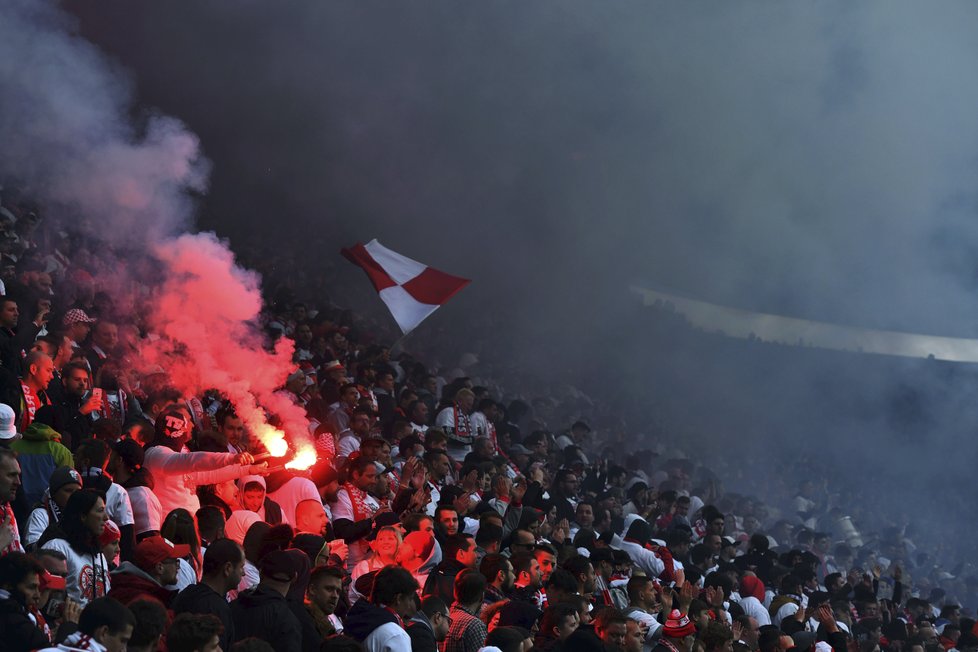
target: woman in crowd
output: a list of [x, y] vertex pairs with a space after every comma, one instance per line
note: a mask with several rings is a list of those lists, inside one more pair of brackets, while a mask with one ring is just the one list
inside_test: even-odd
[[185, 544], [189, 546], [191, 553], [187, 558], [181, 558], [175, 588], [180, 590], [198, 582], [201, 574], [202, 564], [201, 546], [195, 519], [190, 513], [183, 509], [176, 509], [168, 514], [161, 527], [161, 536], [176, 545]]
[[396, 564], [398, 551], [402, 541], [401, 533], [394, 526], [386, 526], [379, 529], [375, 539], [369, 544], [372, 551], [370, 556], [356, 564], [352, 572], [349, 593], [350, 603], [355, 602], [360, 596], [356, 591], [355, 587], [357, 579], [363, 575], [380, 570], [384, 566]]
[[133, 439], [122, 439], [113, 445], [109, 460], [108, 471], [116, 482], [124, 488], [128, 494], [132, 508], [134, 524], [134, 533], [137, 540], [159, 533], [164, 513], [159, 500], [153, 490], [154, 484], [152, 474], [144, 467], [145, 453], [139, 442]]
[[106, 512], [104, 499], [99, 492], [89, 489], [83, 489], [72, 494], [66, 504], [61, 520], [48, 528], [39, 540], [39, 548], [55, 550], [65, 555], [67, 562], [66, 591], [68, 596], [83, 606], [91, 600], [105, 596], [110, 588], [108, 563], [103, 554], [99, 538], [103, 533], [108, 516]]

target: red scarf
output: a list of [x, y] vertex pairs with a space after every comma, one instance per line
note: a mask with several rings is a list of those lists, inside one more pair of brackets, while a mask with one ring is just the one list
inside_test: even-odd
[[367, 504], [367, 492], [360, 489], [350, 483], [345, 483], [344, 486], [350, 498], [353, 510], [354, 520], [356, 522], [372, 518], [376, 510]]
[[8, 523], [7, 527], [11, 528], [13, 534], [13, 538], [10, 544], [4, 549], [0, 551], [0, 556], [4, 555], [10, 552], [25, 552], [20, 540], [19, 534], [17, 530], [16, 519], [13, 511], [9, 502], [2, 505], [2, 510], [4, 515], [3, 520], [6, 520]]
[[37, 410], [41, 407], [48, 404], [47, 402], [42, 400], [38, 394], [36, 393], [21, 380], [20, 382], [22, 390], [23, 400], [23, 409], [21, 419], [21, 432], [27, 429], [33, 421]]
[[454, 427], [449, 437], [463, 444], [471, 444], [472, 440], [472, 436], [470, 419], [468, 415], [458, 409], [458, 404], [454, 402], [453, 409]]
[[384, 609], [391, 613], [394, 616], [399, 627], [404, 628], [403, 620], [396, 610], [388, 606], [385, 606]]

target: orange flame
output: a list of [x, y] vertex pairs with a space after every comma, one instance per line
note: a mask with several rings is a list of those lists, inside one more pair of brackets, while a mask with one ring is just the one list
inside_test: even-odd
[[317, 460], [317, 455], [315, 449], [311, 446], [304, 446], [297, 451], [295, 456], [290, 462], [286, 463], [285, 468], [296, 470], [306, 470], [315, 464]]

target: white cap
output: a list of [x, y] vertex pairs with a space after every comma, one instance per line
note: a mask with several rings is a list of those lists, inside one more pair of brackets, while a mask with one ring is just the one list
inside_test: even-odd
[[0, 440], [7, 440], [15, 438], [17, 434], [15, 423], [15, 411], [8, 405], [0, 403]]

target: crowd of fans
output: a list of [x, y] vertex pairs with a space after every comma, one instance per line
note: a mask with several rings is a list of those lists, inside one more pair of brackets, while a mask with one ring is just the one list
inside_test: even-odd
[[393, 354], [356, 316], [328, 302], [270, 301], [263, 315], [269, 343], [283, 336], [295, 341], [295, 368], [280, 390], [305, 409], [320, 460], [307, 471], [292, 471], [260, 459], [267, 452], [217, 387], [195, 396], [174, 387], [167, 369], [142, 362], [138, 340], [147, 336], [145, 314], [105, 290], [112, 258], [86, 234], [48, 224], [25, 202], [7, 201], [0, 211], [0, 551], [0, 649], [234, 651], [401, 650], [405, 651], [652, 650], [659, 652], [940, 652], [978, 652], [978, 629], [972, 614], [978, 582], [942, 571], [899, 527], [871, 535], [815, 482], [803, 480], [786, 495], [759, 497], [724, 492], [719, 477], [696, 458], [615, 445], [621, 435], [591, 427], [590, 414], [564, 412], [542, 397], [524, 401], [491, 379], [431, 367], [408, 353]]

